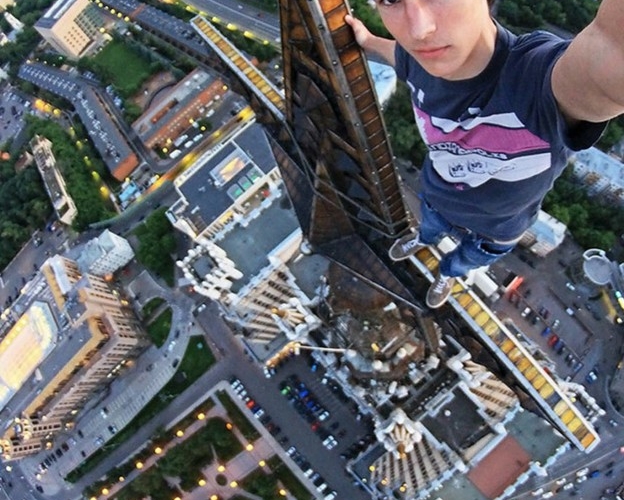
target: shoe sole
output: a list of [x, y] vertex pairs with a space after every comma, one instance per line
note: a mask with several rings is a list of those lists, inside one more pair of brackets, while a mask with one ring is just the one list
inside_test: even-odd
[[448, 302], [448, 296], [444, 301], [436, 305], [432, 305], [426, 300], [425, 302], [428, 308], [431, 309], [437, 309], [441, 307]]
[[391, 248], [388, 252], [388, 255], [390, 259], [396, 262], [408, 259], [410, 257], [414, 256], [417, 252], [423, 248], [424, 248], [428, 245], [420, 245], [412, 253], [398, 257], [393, 256], [390, 252]]

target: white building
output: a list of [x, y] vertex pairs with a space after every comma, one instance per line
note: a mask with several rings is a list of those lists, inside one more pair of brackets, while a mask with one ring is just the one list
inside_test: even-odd
[[622, 162], [596, 148], [589, 149], [576, 153], [572, 160], [573, 166], [573, 170], [575, 177], [582, 181], [586, 188], [588, 195], [604, 197], [620, 205], [624, 205], [624, 171]]
[[60, 222], [66, 225], [70, 226], [78, 214], [76, 206], [72, 198], [67, 191], [65, 181], [60, 171], [57, 167], [57, 163], [52, 151], [52, 143], [47, 139], [37, 135], [30, 142], [31, 147], [36, 164], [53, 207], [56, 215]]
[[22, 31], [24, 27], [24, 24], [8, 12], [4, 12], [4, 17], [5, 19], [14, 31], [16, 33], [18, 33]]
[[540, 210], [538, 218], [530, 228], [526, 230], [521, 239], [520, 244], [538, 256], [543, 257], [547, 255], [564, 241], [567, 226], [544, 211]]
[[82, 272], [102, 277], [113, 273], [127, 264], [134, 258], [134, 252], [127, 240], [106, 229], [99, 237], [91, 240], [86, 244], [83, 252], [77, 260], [78, 265]]

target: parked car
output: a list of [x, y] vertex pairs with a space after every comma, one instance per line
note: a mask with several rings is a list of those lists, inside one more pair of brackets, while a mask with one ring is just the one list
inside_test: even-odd
[[589, 371], [585, 378], [586, 382], [589, 384], [591, 384], [596, 381], [598, 377], [598, 372], [597, 374], [596, 368], [591, 368], [593, 369]]

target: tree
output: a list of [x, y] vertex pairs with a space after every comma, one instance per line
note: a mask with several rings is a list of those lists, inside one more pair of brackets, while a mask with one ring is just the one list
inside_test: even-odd
[[420, 136], [414, 120], [414, 114], [409, 90], [405, 84], [399, 84], [395, 92], [388, 101], [384, 111], [384, 119], [390, 138], [394, 154], [398, 157], [411, 160], [414, 164], [421, 165], [426, 153], [426, 148]]

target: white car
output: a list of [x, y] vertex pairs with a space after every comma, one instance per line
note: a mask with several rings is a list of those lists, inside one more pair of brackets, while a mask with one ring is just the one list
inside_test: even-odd
[[333, 500], [335, 499], [337, 494], [336, 493], [335, 491], [331, 491], [331, 492], [327, 494], [324, 498], [324, 500]]
[[334, 436], [330, 435], [321, 443], [329, 450], [333, 449], [338, 443]]
[[286, 450], [286, 454], [291, 457], [295, 454], [297, 450], [296, 449], [294, 446], [292, 446]]
[[323, 493], [328, 487], [328, 485], [324, 482], [317, 487], [317, 491], [320, 493]]

